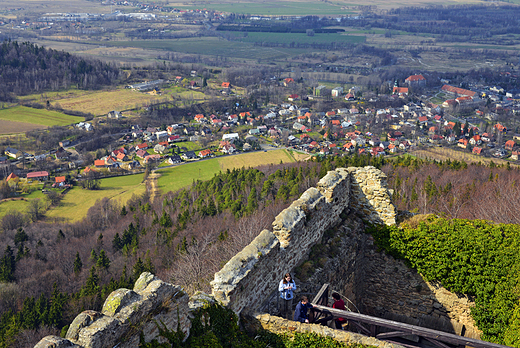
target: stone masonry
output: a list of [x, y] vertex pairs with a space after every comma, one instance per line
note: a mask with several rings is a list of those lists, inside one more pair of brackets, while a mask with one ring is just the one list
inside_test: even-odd
[[307, 258], [311, 247], [320, 241], [325, 231], [340, 222], [340, 214], [353, 208], [366, 221], [376, 224], [395, 224], [396, 211], [391, 201], [391, 197], [386, 185], [386, 175], [374, 167], [352, 168], [340, 168], [330, 172], [318, 182], [317, 187], [308, 189], [302, 196], [276, 217], [271, 231], [265, 230], [249, 245], [227, 263], [216, 275], [212, 283], [213, 297], [239, 314], [244, 309], [253, 310], [276, 289], [279, 281], [284, 273], [288, 272]]

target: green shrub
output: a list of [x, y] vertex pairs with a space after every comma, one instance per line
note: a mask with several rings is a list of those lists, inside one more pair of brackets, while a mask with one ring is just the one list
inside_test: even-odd
[[431, 217], [414, 225], [390, 226], [380, 226], [369, 229], [375, 239], [378, 246], [394, 256], [405, 260], [428, 281], [440, 281], [444, 287], [453, 292], [475, 297], [475, 305], [471, 313], [479, 329], [483, 331], [483, 340], [504, 344], [506, 339], [516, 347], [520, 347], [519, 339], [513, 339], [515, 332], [520, 332], [520, 313], [518, 309], [520, 270], [520, 226], [509, 224], [496, 224], [489, 221], [435, 218]]

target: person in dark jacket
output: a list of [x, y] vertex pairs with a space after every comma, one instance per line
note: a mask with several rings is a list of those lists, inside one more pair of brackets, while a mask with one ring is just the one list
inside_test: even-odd
[[306, 296], [302, 296], [302, 297], [299, 303], [297, 304], [294, 315], [294, 321], [298, 321], [304, 323], [309, 323], [308, 313], [308, 309], [315, 307], [313, 305], [309, 303], [308, 299]]

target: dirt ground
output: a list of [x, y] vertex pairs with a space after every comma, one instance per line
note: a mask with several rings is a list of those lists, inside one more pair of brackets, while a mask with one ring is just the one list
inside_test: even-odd
[[27, 123], [10, 121], [4, 120], [0, 120], [0, 135], [9, 134], [23, 133], [27, 131], [44, 128], [46, 128], [46, 127], [39, 125]]

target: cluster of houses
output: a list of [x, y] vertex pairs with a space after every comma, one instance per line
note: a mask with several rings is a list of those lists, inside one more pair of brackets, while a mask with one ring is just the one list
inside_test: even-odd
[[[520, 151], [516, 144], [520, 137], [509, 132], [505, 126], [496, 121], [499, 112], [507, 108], [514, 114], [520, 113], [520, 92], [506, 91], [498, 87], [464, 89], [446, 83], [436, 93], [448, 97], [441, 105], [427, 102], [406, 103], [402, 107], [377, 109], [362, 103], [346, 103], [344, 107], [324, 112], [317, 112], [288, 101], [266, 109], [259, 116], [250, 111], [207, 115], [201, 114], [191, 115], [190, 123], [174, 124], [159, 128], [134, 126], [128, 131], [119, 147], [95, 161], [93, 166], [87, 167], [87, 171], [105, 169], [110, 171], [121, 168], [132, 169], [151, 163], [165, 162], [173, 164], [207, 158], [219, 154], [231, 154], [252, 149], [252, 144], [268, 140], [274, 144], [292, 147], [309, 153], [338, 154], [357, 152], [378, 156], [408, 151], [412, 147], [427, 144], [452, 146], [470, 150], [477, 155], [488, 155], [518, 160]], [[39, 161], [54, 155], [57, 160], [67, 160], [71, 154], [64, 149], [68, 141], [61, 141], [59, 149], [50, 154], [35, 156], [11, 147], [6, 148], [0, 159], [0, 165], [22, 159]], [[189, 151], [177, 142], [196, 141], [204, 138], [213, 141], [220, 138], [218, 145], [196, 151]], [[413, 75], [404, 80], [408, 87], [396, 87], [394, 95], [405, 95], [409, 92], [408, 88], [425, 85], [426, 79], [421, 75]], [[453, 106], [475, 109], [474, 117], [459, 118], [449, 115]], [[476, 126], [484, 119], [493, 123], [493, 129], [480, 129]], [[93, 129], [90, 122], [82, 122], [75, 126], [87, 130]], [[81, 161], [71, 161], [68, 168], [75, 168], [82, 165]], [[344, 97], [348, 99], [357, 93], [355, 86]], [[343, 95], [342, 88], [332, 89], [338, 97]], [[282, 81], [289, 86], [295, 81], [291, 77]], [[483, 103], [487, 103], [486, 112], [477, 110]], [[38, 172], [39, 178], [49, 178], [44, 172]], [[238, 132], [238, 126], [248, 126], [247, 130]], [[145, 88], [156, 86], [159, 80]], [[120, 117], [116, 111], [111, 117]], [[490, 105], [488, 100], [496, 100]]]

